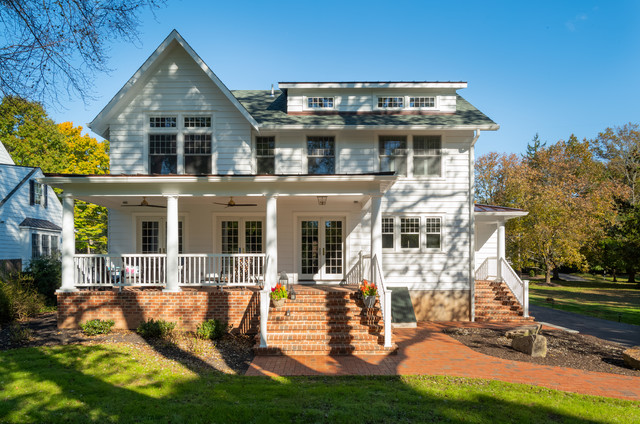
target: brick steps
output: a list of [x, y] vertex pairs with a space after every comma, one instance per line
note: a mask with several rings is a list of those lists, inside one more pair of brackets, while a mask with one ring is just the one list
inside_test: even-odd
[[505, 283], [488, 281], [476, 281], [475, 292], [475, 320], [481, 322], [496, 322], [516, 321], [529, 322], [534, 320], [533, 317], [524, 317], [524, 312], [522, 307], [513, 295]]
[[256, 335], [255, 355], [380, 355], [396, 353], [398, 347], [385, 348], [382, 315], [377, 301], [375, 308], [365, 309], [362, 300], [355, 298], [355, 289], [342, 287], [301, 288], [295, 287], [297, 297], [295, 301], [287, 300], [282, 308], [270, 308], [267, 326], [267, 349], [259, 346], [260, 335]]

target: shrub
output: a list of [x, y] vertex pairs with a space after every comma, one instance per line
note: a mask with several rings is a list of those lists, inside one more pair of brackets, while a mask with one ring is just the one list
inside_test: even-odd
[[28, 328], [24, 327], [17, 323], [12, 323], [9, 329], [9, 337], [12, 344], [22, 344], [27, 342], [31, 339], [32, 335], [32, 331]]
[[199, 324], [196, 330], [196, 336], [202, 339], [209, 339], [213, 340], [221, 338], [227, 331], [228, 327], [227, 323], [220, 320], [215, 319], [211, 319]]
[[83, 333], [89, 336], [92, 336], [100, 334], [106, 334], [110, 332], [112, 328], [115, 323], [113, 320], [105, 320], [95, 319], [79, 324], [82, 329]]
[[151, 339], [156, 338], [165, 339], [172, 335], [173, 330], [175, 329], [176, 323], [167, 321], [160, 319], [159, 320], [149, 319], [148, 321], [144, 321], [138, 326], [137, 331], [142, 337]]
[[6, 282], [0, 282], [0, 322], [9, 322], [16, 319], [23, 319], [34, 316], [42, 311], [46, 307], [44, 296], [37, 292], [33, 286], [33, 280], [30, 276], [20, 273], [12, 275]]
[[32, 275], [34, 282], [34, 286], [38, 292], [44, 295], [48, 303], [52, 305], [56, 304], [56, 296], [55, 292], [61, 285], [61, 261], [58, 257], [47, 257], [35, 258], [31, 260], [26, 270], [30, 274]]

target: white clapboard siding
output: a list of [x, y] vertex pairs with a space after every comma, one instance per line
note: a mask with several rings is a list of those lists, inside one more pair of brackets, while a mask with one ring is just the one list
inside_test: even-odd
[[497, 231], [496, 224], [490, 223], [478, 223], [476, 225], [475, 235], [476, 240], [475, 265], [476, 269], [488, 258], [497, 258]]
[[178, 113], [213, 114], [213, 150], [218, 153], [213, 157], [212, 171], [221, 174], [248, 174], [252, 172], [251, 161], [246, 158], [251, 156], [251, 125], [196, 63], [180, 48], [173, 47], [148, 73], [145, 79], [137, 86], [130, 102], [110, 124], [111, 160], [111, 170], [112, 174], [129, 173], [148, 173], [148, 140], [147, 131], [149, 114], [161, 114], [174, 115]]

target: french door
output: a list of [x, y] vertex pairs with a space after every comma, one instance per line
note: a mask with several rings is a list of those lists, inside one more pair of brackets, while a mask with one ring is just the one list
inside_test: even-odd
[[[136, 249], [138, 253], [147, 254], [166, 253], [166, 218], [162, 217], [138, 217], [137, 230], [138, 236]], [[178, 226], [178, 231], [179, 253], [183, 253], [183, 222], [179, 219]]]
[[344, 274], [344, 219], [331, 217], [306, 217], [300, 219], [299, 224], [300, 257], [299, 270], [301, 280], [329, 280], [342, 279]]
[[264, 249], [263, 243], [264, 223], [262, 219], [254, 218], [221, 218], [219, 221], [219, 232], [220, 230], [219, 244], [220, 252], [225, 254], [238, 253], [263, 253]]

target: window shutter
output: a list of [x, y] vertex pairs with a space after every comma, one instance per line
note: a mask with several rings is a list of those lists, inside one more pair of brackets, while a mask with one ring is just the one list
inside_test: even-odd
[[30, 205], [34, 205], [35, 203], [35, 183], [34, 179], [29, 181], [30, 185]]
[[44, 208], [47, 208], [48, 206], [48, 186], [43, 184], [42, 187], [44, 199]]

